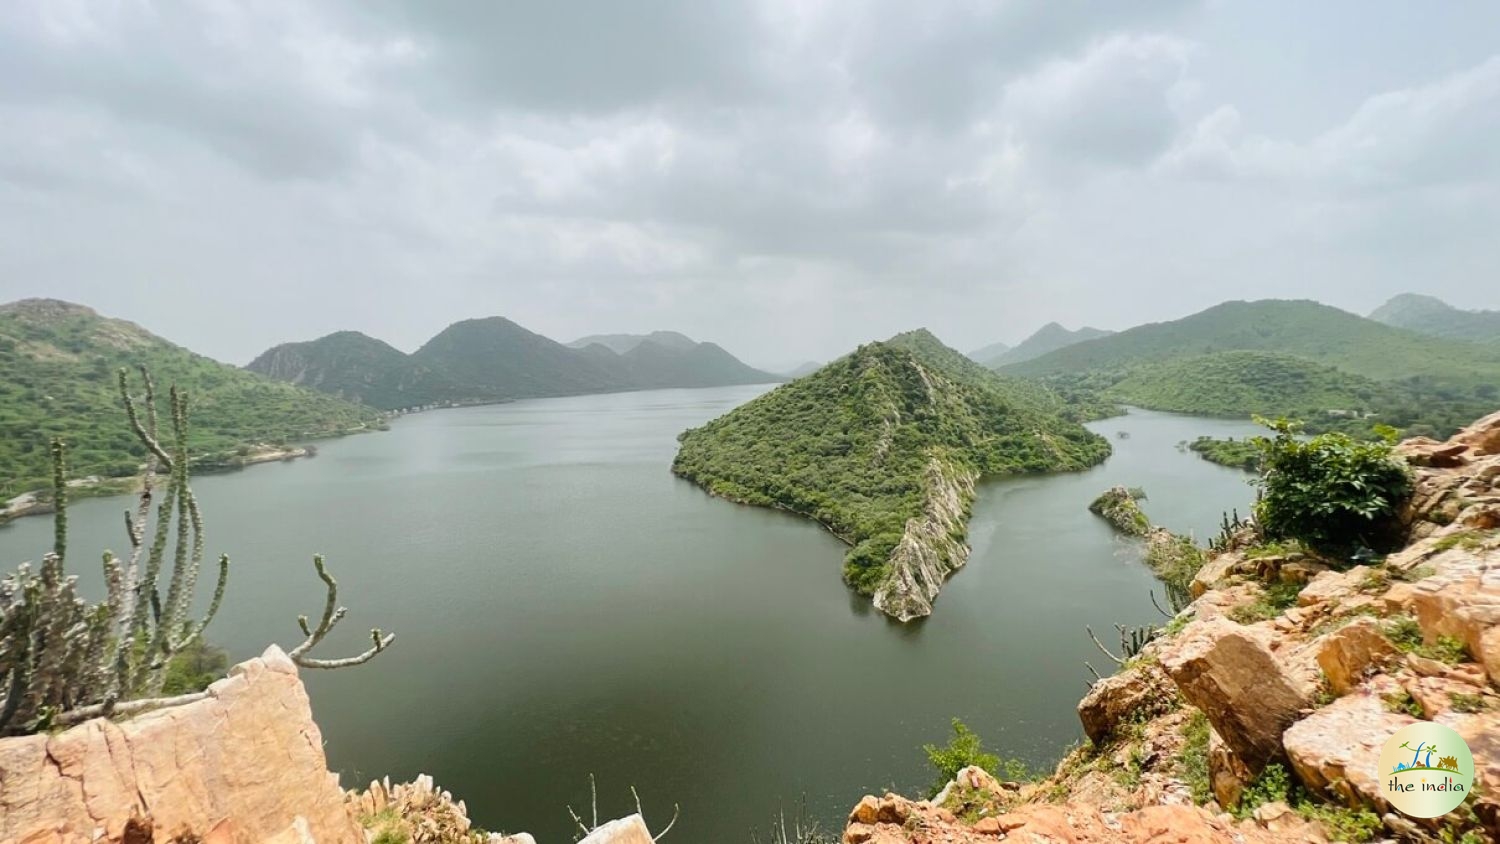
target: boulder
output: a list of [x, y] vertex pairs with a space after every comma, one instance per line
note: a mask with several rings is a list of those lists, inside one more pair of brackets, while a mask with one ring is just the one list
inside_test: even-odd
[[1254, 775], [1237, 755], [1227, 747], [1217, 733], [1210, 732], [1208, 751], [1208, 759], [1211, 791], [1221, 807], [1232, 807], [1237, 805], [1244, 789], [1254, 779]]
[[323, 844], [364, 841], [364, 835], [347, 808], [335, 774], [328, 772], [320, 731], [312, 719], [308, 698], [292, 662], [274, 645], [261, 656], [234, 667], [228, 677], [212, 684], [203, 700], [144, 714], [120, 723], [98, 718], [57, 734], [0, 739], [0, 841], [121, 839], [131, 819], [149, 817], [159, 840], [181, 835], [226, 842], [255, 842], [309, 838]]
[[1476, 789], [1478, 797], [1474, 810], [1492, 840], [1500, 840], [1500, 711], [1488, 711], [1475, 714], [1446, 713], [1435, 720], [1455, 730], [1469, 747], [1475, 763]]
[[1398, 652], [1383, 633], [1379, 623], [1374, 617], [1364, 616], [1321, 637], [1316, 644], [1316, 660], [1334, 693], [1341, 696], [1353, 690], [1371, 670], [1398, 656]]
[[653, 838], [642, 817], [638, 814], [633, 814], [624, 818], [608, 822], [598, 827], [577, 843], [579, 844], [652, 844]]
[[1467, 462], [1463, 455], [1471, 449], [1469, 445], [1457, 442], [1440, 442], [1427, 437], [1415, 437], [1399, 443], [1393, 450], [1393, 454], [1404, 459], [1413, 466], [1448, 468], [1460, 466]]
[[1465, 427], [1452, 437], [1449, 442], [1466, 446], [1474, 455], [1487, 455], [1500, 454], [1500, 410]]
[[1358, 594], [1361, 586], [1372, 572], [1369, 566], [1355, 566], [1343, 572], [1333, 571], [1326, 571], [1315, 574], [1297, 597], [1298, 606], [1312, 606], [1317, 604], [1338, 602]]
[[1313, 687], [1297, 674], [1289, 672], [1274, 655], [1267, 630], [1239, 625], [1222, 617], [1192, 622], [1161, 651], [1161, 664], [1188, 702], [1204, 712], [1216, 733], [1254, 776], [1269, 762], [1282, 758], [1281, 735], [1311, 702]]
[[1388, 711], [1380, 695], [1368, 687], [1340, 699], [1292, 725], [1284, 734], [1285, 751], [1296, 775], [1309, 790], [1339, 799], [1347, 805], [1368, 805], [1383, 813], [1391, 808], [1381, 795], [1379, 776], [1379, 758], [1385, 741], [1398, 730], [1418, 720], [1407, 715]]
[[1155, 711], [1160, 709], [1163, 702], [1169, 701], [1175, 696], [1170, 684], [1159, 668], [1152, 665], [1142, 665], [1096, 681], [1078, 705], [1077, 711], [1085, 733], [1096, 746], [1102, 746], [1115, 735], [1117, 726], [1137, 712], [1145, 710]]
[[1431, 642], [1442, 636], [1454, 637], [1463, 643], [1470, 655], [1483, 666], [1492, 683], [1500, 678], [1500, 569], [1491, 568], [1487, 561], [1456, 547], [1433, 559], [1439, 566], [1439, 573], [1413, 584], [1405, 594], [1406, 607], [1416, 618], [1426, 641]]

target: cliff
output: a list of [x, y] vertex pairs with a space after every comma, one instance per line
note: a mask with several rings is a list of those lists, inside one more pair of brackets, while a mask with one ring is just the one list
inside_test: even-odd
[[[465, 806], [424, 776], [409, 784], [372, 783], [367, 790], [344, 792], [335, 774], [327, 770], [322, 738], [294, 663], [274, 645], [262, 656], [234, 666], [227, 677], [210, 685], [206, 699], [117, 722], [99, 718], [60, 733], [0, 739], [0, 842], [67, 844], [90, 842], [244, 844], [365, 844], [370, 840], [396, 840], [426, 844], [536, 844], [530, 835], [499, 836], [471, 829]], [[580, 844], [650, 844], [652, 836], [640, 815], [598, 825]]]
[[[851, 811], [844, 842], [982, 842], [1008, 837], [1035, 842], [1125, 841], [1235, 842], [1376, 840], [1480, 842], [1500, 838], [1500, 480], [1500, 412], [1479, 420], [1447, 441], [1409, 440], [1395, 450], [1412, 465], [1415, 492], [1399, 518], [1408, 541], [1388, 557], [1353, 566], [1292, 547], [1257, 544], [1253, 528], [1242, 528], [1206, 560], [1191, 587], [1195, 599], [1114, 675], [1095, 682], [1077, 708], [1087, 740], [1040, 783], [1003, 783], [972, 767], [933, 800], [867, 796]], [[1381, 747], [1397, 730], [1422, 719], [1449, 726], [1463, 737], [1474, 754], [1476, 784], [1470, 801], [1451, 814], [1423, 822], [1398, 813], [1383, 798], [1377, 772]]]

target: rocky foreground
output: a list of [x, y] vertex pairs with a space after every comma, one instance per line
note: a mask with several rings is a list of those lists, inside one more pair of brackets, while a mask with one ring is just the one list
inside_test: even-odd
[[[1003, 783], [971, 767], [932, 800], [867, 796], [852, 811], [842, 839], [850, 844], [952, 844], [1006, 840], [1033, 842], [1258, 842], [1375, 840], [1473, 842], [1500, 840], [1500, 505], [1500, 419], [1497, 412], [1446, 441], [1409, 440], [1396, 449], [1414, 468], [1415, 493], [1401, 517], [1408, 544], [1382, 561], [1359, 565], [1319, 557], [1293, 546], [1257, 544], [1253, 529], [1244, 527], [1207, 561], [1192, 585], [1194, 600], [1115, 675], [1096, 682], [1077, 708], [1088, 742], [1064, 758], [1052, 776], [1038, 783]], [[1380, 749], [1388, 736], [1420, 718], [1446, 724], [1466, 738], [1476, 760], [1476, 796], [1449, 817], [1420, 822], [1395, 813], [1381, 796], [1377, 772]]]

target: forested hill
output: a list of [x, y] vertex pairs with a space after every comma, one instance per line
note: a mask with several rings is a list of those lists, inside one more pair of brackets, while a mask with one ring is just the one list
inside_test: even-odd
[[776, 382], [781, 377], [749, 367], [715, 344], [695, 341], [679, 333], [662, 331], [644, 335], [594, 335], [563, 345], [500, 316], [454, 322], [410, 356], [379, 340], [348, 330], [311, 341], [280, 345], [260, 355], [248, 369], [385, 409], [404, 409], [431, 405], [480, 403], [512, 399], [674, 387], [699, 387]]
[[245, 367], [253, 372], [314, 389], [377, 408], [395, 409], [464, 399], [464, 391], [447, 377], [384, 342], [356, 331], [342, 331], [311, 341], [281, 344], [262, 354]]
[[1395, 296], [1370, 314], [1371, 319], [1384, 324], [1438, 337], [1493, 343], [1500, 342], [1500, 311], [1462, 310], [1434, 297], [1409, 293]]
[[0, 306], [0, 500], [47, 486], [50, 475], [49, 440], [61, 436], [68, 444], [72, 475], [125, 476], [135, 474], [145, 457], [124, 419], [117, 386], [117, 369], [147, 366], [163, 393], [173, 383], [191, 392], [192, 451], [204, 458], [256, 444], [274, 444], [370, 429], [381, 424], [380, 414], [368, 408], [254, 374], [190, 352], [123, 320], [106, 318], [85, 307], [55, 300], [29, 299]]
[[1002, 368], [1001, 372], [1037, 377], [1074, 398], [1091, 396], [1163, 410], [1226, 416], [1290, 416], [1305, 420], [1315, 429], [1339, 428], [1365, 434], [1378, 424], [1392, 425], [1406, 433], [1442, 436], [1500, 404], [1500, 347], [1427, 336], [1386, 325], [1312, 301], [1229, 302], [1175, 321], [1139, 326], [1115, 335], [1080, 343], [1023, 363]]
[[673, 470], [717, 495], [739, 502], [788, 510], [817, 520], [851, 546], [843, 566], [846, 581], [887, 613], [904, 620], [927, 614], [944, 578], [966, 560], [968, 549], [963, 542], [975, 480], [982, 476], [1081, 469], [1103, 460], [1109, 443], [1064, 417], [1058, 398], [1037, 385], [995, 375], [920, 330], [863, 346], [813, 373], [774, 390], [701, 427], [683, 433]]
[[1417, 376], [1446, 378], [1500, 376], [1500, 349], [1419, 335], [1309, 300], [1230, 301], [1178, 320], [1144, 325], [1101, 338], [1078, 343], [1025, 362], [1002, 367], [1005, 372], [1021, 375], [1038, 375], [1112, 367], [1231, 350], [1267, 351], [1297, 356], [1370, 378], [1385, 380]]

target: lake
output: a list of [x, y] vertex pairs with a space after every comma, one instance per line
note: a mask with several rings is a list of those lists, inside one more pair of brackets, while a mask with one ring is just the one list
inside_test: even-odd
[[[981, 486], [969, 534], [974, 554], [939, 597], [932, 618], [905, 626], [889, 621], [841, 584], [842, 545], [808, 520], [715, 500], [669, 473], [677, 432], [725, 413], [768, 387], [737, 387], [585, 396], [432, 412], [396, 419], [390, 431], [321, 443], [317, 458], [198, 478], [211, 558], [228, 551], [234, 561], [225, 606], [208, 633], [236, 659], [300, 642], [295, 616], [319, 612], [324, 596], [309, 559], [324, 552], [351, 613], [321, 654], [339, 657], [365, 648], [371, 625], [398, 633], [393, 648], [364, 667], [304, 674], [331, 765], [349, 787], [382, 775], [404, 780], [424, 771], [465, 801], [475, 822], [491, 830], [530, 831], [543, 843], [573, 841], [568, 805], [587, 815], [590, 773], [597, 778], [601, 818], [633, 812], [632, 785], [658, 831], [681, 805], [674, 841], [746, 841], [781, 809], [805, 812], [833, 831], [862, 794], [892, 787], [914, 794], [930, 780], [921, 744], [946, 741], [952, 717], [963, 718], [993, 749], [1035, 765], [1051, 764], [1082, 736], [1073, 707], [1086, 688], [1085, 660], [1106, 669], [1084, 626], [1112, 644], [1113, 625], [1160, 622], [1148, 594], [1159, 587], [1139, 561], [1139, 552], [1084, 509], [1093, 497], [1114, 483], [1145, 487], [1153, 521], [1206, 539], [1216, 531], [1221, 512], [1253, 500], [1244, 474], [1208, 463], [1177, 446], [1200, 435], [1245, 436], [1251, 423], [1139, 411], [1090, 425], [1111, 440], [1116, 455], [1086, 473], [992, 481]], [[98, 594], [92, 549], [126, 547], [119, 519], [127, 499], [82, 500], [72, 508], [71, 567]], [[0, 556], [9, 568], [50, 548], [50, 519], [29, 517], [0, 529]]]

